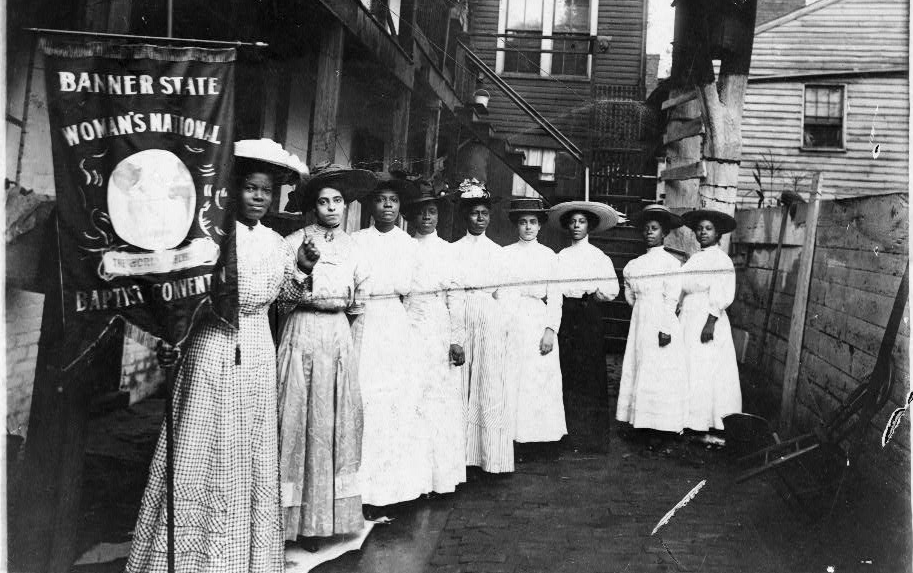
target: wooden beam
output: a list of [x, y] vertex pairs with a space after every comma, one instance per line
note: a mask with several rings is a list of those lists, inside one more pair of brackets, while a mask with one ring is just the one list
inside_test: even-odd
[[663, 143], [666, 144], [702, 134], [704, 130], [703, 122], [702, 118], [698, 117], [687, 121], [679, 121], [671, 122], [667, 128], [666, 132], [663, 137]]
[[316, 85], [320, 87], [316, 92], [314, 107], [314, 116], [310, 149], [310, 160], [313, 165], [324, 161], [335, 162], [337, 139], [337, 117], [341, 84], [341, 75], [345, 33], [341, 23], [335, 22], [323, 30], [318, 58]]
[[682, 94], [671, 98], [663, 102], [661, 106], [662, 111], [671, 108], [676, 107], [681, 104], [691, 101], [697, 98], [697, 94], [696, 90], [690, 90]]
[[412, 92], [403, 88], [394, 98], [390, 119], [391, 127], [388, 138], [385, 144], [385, 167], [389, 168], [394, 162], [400, 162], [405, 169], [411, 171], [408, 161], [408, 142], [410, 107]]
[[816, 232], [819, 215], [822, 178], [821, 173], [815, 173], [812, 180], [812, 189], [806, 221], [806, 233], [802, 253], [800, 257], [796, 290], [790, 323], [787, 354], [784, 375], [779, 425], [782, 435], [788, 436], [792, 431], [801, 355], [803, 347], [806, 315], [815, 249]]
[[424, 175], [429, 178], [433, 175], [434, 171], [437, 152], [441, 106], [439, 101], [436, 103], [428, 106], [426, 117], [425, 145], [424, 170]]
[[705, 162], [701, 160], [693, 163], [674, 167], [668, 167], [662, 171], [661, 175], [662, 181], [684, 180], [702, 178], [706, 177], [706, 167]]
[[[412, 89], [414, 78], [413, 67], [411, 59], [411, 50], [404, 50], [374, 18], [365, 9], [361, 2], [352, 0], [320, 0], [321, 4], [332, 13], [334, 17], [370, 51], [382, 66], [406, 87]], [[400, 26], [409, 25], [408, 22], [401, 22]]]

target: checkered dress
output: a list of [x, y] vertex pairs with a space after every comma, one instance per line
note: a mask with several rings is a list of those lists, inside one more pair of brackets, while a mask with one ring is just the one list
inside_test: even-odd
[[[276, 355], [266, 313], [273, 299], [299, 296], [303, 289], [302, 276], [296, 276], [293, 250], [277, 234], [261, 225], [250, 228], [238, 224], [237, 237], [240, 326], [237, 332], [215, 321], [201, 323], [192, 335], [174, 389], [175, 517], [176, 571], [210, 573], [275, 572], [284, 570], [283, 531], [279, 510], [277, 421]], [[158, 572], [167, 570], [165, 433], [163, 428], [157, 445], [139, 515], [127, 568], [127, 572]], [[235, 363], [240, 348], [240, 364]]]

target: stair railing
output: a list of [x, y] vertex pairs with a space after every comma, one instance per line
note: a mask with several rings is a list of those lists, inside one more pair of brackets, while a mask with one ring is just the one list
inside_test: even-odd
[[566, 151], [569, 155], [579, 163], [584, 164], [584, 155], [579, 147], [552, 124], [502, 78], [493, 70], [460, 39], [456, 41], [465, 58], [469, 61], [516, 106], [535, 122]]

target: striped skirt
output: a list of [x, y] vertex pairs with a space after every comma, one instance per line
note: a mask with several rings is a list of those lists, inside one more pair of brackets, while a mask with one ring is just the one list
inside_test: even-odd
[[484, 471], [492, 473], [512, 472], [514, 468], [514, 456], [513, 447], [517, 391], [516, 384], [511, 384], [505, 374], [506, 332], [501, 304], [488, 293], [482, 292], [467, 293], [465, 322], [467, 334], [465, 349], [465, 362], [462, 369], [463, 393], [467, 426], [466, 457], [467, 465], [480, 467]]

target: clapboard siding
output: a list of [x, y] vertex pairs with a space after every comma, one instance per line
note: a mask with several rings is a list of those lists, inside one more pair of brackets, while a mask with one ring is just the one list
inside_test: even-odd
[[820, 0], [815, 4], [759, 27], [755, 37], [751, 70], [752, 77], [790, 73], [813, 73], [843, 71], [855, 69], [908, 66], [909, 4], [907, 0], [886, 0], [874, 3], [869, 0]]
[[[608, 35], [613, 37], [608, 52], [596, 54], [592, 79], [558, 78], [509, 74], [503, 76], [508, 83], [547, 119], [582, 148], [587, 142], [590, 117], [591, 81], [606, 84], [636, 84], [641, 81], [644, 34], [644, 0], [600, 0], [598, 8], [597, 35]], [[498, 132], [506, 135], [514, 142], [546, 147], [559, 147], [538, 126], [493, 86], [485, 85], [492, 95], [489, 105], [489, 119]], [[475, 33], [497, 34], [500, 0], [477, 0], [470, 2], [470, 32]], [[473, 50], [494, 70], [496, 65], [496, 39], [487, 37], [472, 36]]]
[[[902, 78], [861, 78], [845, 81], [847, 102], [846, 152], [814, 152], [801, 150], [803, 83], [750, 84], [746, 98], [742, 130], [743, 138], [743, 160], [740, 175], [740, 188], [749, 203], [755, 200], [750, 191], [757, 188], [751, 172], [762, 156], [770, 157], [785, 170], [778, 177], [779, 185], [790, 186], [789, 176], [821, 170], [825, 178], [825, 193], [839, 197], [880, 194], [906, 190], [908, 185], [909, 123], [907, 80]], [[878, 158], [873, 158], [872, 150], [875, 143], [881, 146]], [[871, 139], [873, 126], [875, 130], [874, 144]]]
[[[806, 176], [799, 181], [800, 191], [805, 190], [814, 171], [822, 171], [826, 196], [839, 197], [879, 194], [907, 190], [909, 183], [909, 102], [908, 79], [897, 73], [837, 78], [813, 78], [756, 81], [766, 76], [830, 73], [892, 68], [908, 68], [909, 6], [906, 0], [889, 0], [878, 3], [877, 8], [865, 0], [818, 0], [818, 2], [757, 28], [742, 126], [743, 156], [739, 188], [743, 203], [757, 202], [753, 168], [770, 157], [781, 169], [772, 184], [765, 178], [769, 200], [795, 184], [795, 177]], [[804, 85], [830, 83], [846, 86], [846, 149], [840, 153], [801, 150]], [[881, 147], [877, 159], [872, 156], [875, 143]]]

